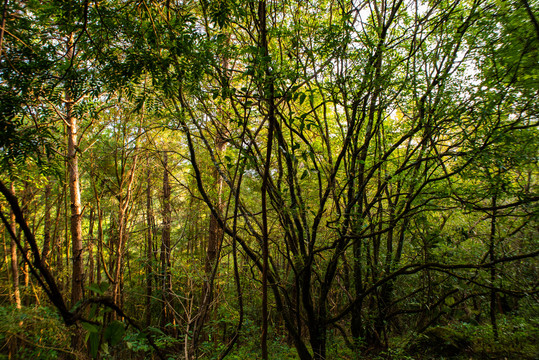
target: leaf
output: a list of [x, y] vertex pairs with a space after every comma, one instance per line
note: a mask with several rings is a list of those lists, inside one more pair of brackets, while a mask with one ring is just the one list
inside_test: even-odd
[[84, 322], [82, 322], [82, 328], [91, 333], [97, 333], [99, 332], [99, 328], [95, 325], [90, 323]]
[[92, 305], [90, 309], [89, 319], [93, 319], [95, 316], [97, 312], [98, 306], [97, 304], [92, 304]]
[[119, 343], [123, 338], [125, 334], [125, 328], [123, 323], [117, 320], [110, 323], [105, 330], [104, 334], [104, 338], [109, 341], [110, 345], [113, 346]]
[[105, 282], [101, 282], [99, 286], [100, 286], [100, 289], [103, 294], [107, 291], [110, 286], [110, 283]]
[[89, 342], [90, 354], [92, 358], [97, 358], [99, 347], [99, 334], [96, 332], [91, 332], [89, 338]]
[[109, 286], [109, 284], [105, 282], [101, 282], [100, 284], [95, 283], [87, 286], [86, 287], [87, 290], [90, 290], [100, 295], [104, 295], [104, 293], [108, 290]]
[[86, 288], [88, 290], [95, 292], [96, 294], [103, 295], [100, 288], [98, 284], [89, 284], [91, 285], [87, 285]]
[[109, 353], [109, 348], [108, 343], [102, 343], [101, 345], [101, 349], [102, 353], [108, 355]]
[[73, 307], [72, 306], [71, 311], [74, 311], [75, 309], [79, 309], [78, 308], [82, 302], [82, 300], [78, 300], [80, 301], [77, 301]]

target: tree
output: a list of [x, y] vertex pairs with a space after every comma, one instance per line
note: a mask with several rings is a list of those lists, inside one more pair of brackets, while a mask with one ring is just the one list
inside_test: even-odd
[[[255, 345], [253, 333], [261, 336], [252, 357], [271, 358], [278, 336], [294, 346], [300, 359], [327, 359], [342, 347], [350, 357], [388, 351], [397, 338], [409, 343], [400, 350], [409, 352], [446, 329], [491, 326], [501, 345], [508, 331], [501, 319], [519, 304], [529, 313], [536, 293], [537, 149], [537, 43], [534, 3], [516, 1], [493, 5], [486, 1], [428, 2], [381, 1], [345, 3], [331, 0], [266, 2], [225, 0], [152, 3], [70, 3], [56, 10], [37, 3], [23, 10], [36, 15], [35, 25], [22, 16], [13, 27], [5, 14], [1, 75], [4, 92], [2, 127], [11, 132], [0, 139], [3, 167], [11, 169], [24, 166], [42, 173], [55, 157], [50, 141], [67, 131], [69, 163], [83, 185], [80, 203], [87, 204], [87, 212], [78, 211], [81, 239], [92, 236], [97, 222], [97, 281], [107, 279], [111, 286], [88, 284], [89, 294], [71, 311], [67, 310], [62, 292], [55, 290], [55, 264], [28, 265], [67, 324], [85, 323], [92, 357], [100, 349], [120, 358], [133, 350], [119, 343], [112, 345], [110, 332], [125, 335], [124, 323], [135, 324], [129, 313], [145, 319], [148, 333], [158, 338], [161, 349], [189, 358], [227, 356], [238, 346]], [[35, 256], [46, 255], [51, 217], [49, 199], [57, 198], [56, 219], [67, 221], [67, 208], [61, 211], [62, 187], [42, 186], [25, 212], [19, 214], [12, 193], [1, 187]], [[48, 40], [34, 50], [20, 40], [23, 35], [35, 42], [43, 37]], [[79, 278], [79, 268], [62, 269], [63, 275]], [[77, 259], [93, 263], [94, 257], [90, 250]], [[102, 313], [102, 306], [114, 309], [114, 317]], [[67, 238], [68, 230], [55, 226], [59, 235]], [[130, 333], [128, 346], [140, 345]], [[23, 246], [19, 254], [26, 259], [30, 254]], [[66, 55], [64, 38], [72, 39]]]
[[[481, 14], [490, 8], [482, 3], [431, 4], [427, 9], [398, 2], [392, 3], [379, 2], [364, 8], [331, 8], [314, 21], [299, 4], [283, 4], [296, 10], [271, 25], [275, 38], [267, 53], [257, 48], [254, 24], [259, 13], [252, 8], [234, 13], [233, 4], [209, 17], [216, 27], [239, 23], [230, 38], [251, 42], [236, 45], [246, 51], [230, 54], [230, 62], [244, 70], [229, 78], [224, 89], [195, 88], [200, 79], [190, 73], [196, 65], [185, 67], [181, 55], [172, 58], [176, 71], [184, 74], [183, 82], [177, 84], [178, 91], [166, 94], [179, 99], [169, 107], [178, 117], [187, 139], [199, 191], [226, 233], [240, 243], [244, 251], [268, 278], [277, 308], [294, 340], [301, 358], [326, 358], [327, 328], [351, 314], [351, 333], [359, 346], [364, 339], [368, 346], [381, 347], [387, 330], [384, 314], [392, 302], [392, 283], [398, 276], [431, 270], [429, 250], [419, 263], [402, 260], [411, 226], [424, 213], [435, 211], [438, 202], [449, 198], [449, 193], [440, 192], [440, 185], [455, 178], [491, 144], [480, 140], [472, 150], [466, 148], [470, 140], [465, 129], [471, 124], [461, 120], [472, 116], [481, 90], [472, 85], [466, 86], [466, 70], [479, 56], [467, 40], [482, 29]], [[197, 150], [193, 130], [202, 138], [206, 153], [225, 180], [232, 195], [246, 188], [235, 174], [251, 169], [253, 180], [268, 179], [261, 193], [262, 207], [247, 203], [247, 198], [238, 198], [244, 234], [257, 240], [253, 243], [230, 228], [209, 195], [199, 168], [201, 154]], [[213, 150], [205, 134], [211, 123], [201, 125], [196, 119], [211, 105], [199, 105], [218, 98], [229, 103], [236, 116], [229, 129], [230, 148], [224, 159]], [[345, 276], [340, 265], [354, 269], [347, 290], [351, 296], [333, 313], [328, 312], [328, 303], [333, 300], [337, 277]], [[257, 250], [257, 243], [264, 249], [270, 237], [266, 225], [270, 216], [279, 224], [274, 236], [284, 237], [284, 244], [278, 242], [265, 268], [263, 254]], [[272, 107], [267, 84], [275, 84], [279, 99], [276, 108], [275, 138], [262, 125], [269, 120]], [[304, 324], [309, 329], [310, 353], [300, 332]], [[496, 129], [475, 125], [475, 131], [485, 131], [487, 140]], [[269, 160], [274, 140], [280, 150], [276, 160]], [[266, 191], [272, 205], [272, 215], [263, 207]], [[287, 267], [279, 267], [273, 256], [283, 256]], [[293, 282], [284, 281], [287, 268], [292, 270]], [[317, 188], [318, 198], [304, 197]], [[375, 309], [380, 314], [372, 319], [366, 315]], [[318, 46], [314, 36], [329, 40]], [[290, 298], [294, 286], [298, 297]], [[381, 268], [376, 266], [381, 260], [385, 262]], [[467, 159], [459, 164], [454, 159]], [[223, 13], [229, 15], [219, 22]], [[248, 112], [254, 106], [258, 112]]]

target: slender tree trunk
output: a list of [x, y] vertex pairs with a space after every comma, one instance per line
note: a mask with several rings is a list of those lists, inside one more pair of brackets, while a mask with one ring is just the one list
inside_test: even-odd
[[[83, 251], [81, 201], [79, 172], [78, 165], [78, 156], [77, 152], [78, 148], [78, 126], [76, 117], [73, 114], [73, 108], [74, 102], [69, 87], [66, 93], [66, 111], [68, 123], [68, 159], [69, 181], [70, 197], [71, 219], [70, 223], [73, 263], [71, 297], [72, 306], [83, 298], [83, 279], [84, 275], [83, 266]], [[68, 42], [68, 58], [73, 60], [74, 54], [74, 35], [70, 34]]]
[[162, 276], [161, 280], [163, 307], [162, 326], [173, 322], [173, 318], [170, 309], [171, 294], [172, 292], [170, 266], [170, 255], [171, 245], [170, 241], [171, 221], [171, 211], [170, 202], [171, 190], [169, 181], [168, 166], [168, 155], [165, 150], [163, 157], [163, 164], [164, 168], [163, 177], [163, 227], [161, 247], [161, 256], [160, 254]]
[[[71, 237], [70, 232], [71, 216], [67, 216], [71, 211], [69, 207], [70, 201], [69, 197], [67, 193], [70, 189], [69, 183], [66, 190], [66, 195], [64, 201], [63, 211], [65, 215], [64, 218], [64, 228], [61, 251], [63, 251], [62, 266], [64, 279], [63, 281], [66, 291], [71, 292], [72, 279], [70, 278], [69, 269], [72, 269], [71, 248]], [[66, 179], [69, 179], [69, 170], [66, 166]]]
[[5, 28], [5, 26], [7, 14], [8, 0], [4, 0], [3, 4], [2, 15], [1, 25], [0, 32], [0, 65], [3, 53], [3, 43]]
[[[220, 251], [224, 234], [216, 216], [210, 212], [209, 230], [205, 258], [205, 277], [202, 291], [201, 320], [198, 326], [198, 331], [202, 333], [202, 328], [211, 318], [216, 308], [214, 282], [217, 271]], [[219, 117], [216, 122], [217, 132], [214, 140], [215, 146], [215, 155], [218, 159], [226, 148], [226, 140], [223, 134], [226, 129], [226, 123], [221, 123], [225, 118], [223, 109], [218, 110]], [[216, 210], [221, 216], [225, 209], [225, 202], [223, 199], [223, 180], [217, 168], [213, 167], [211, 176], [214, 182]], [[227, 67], [226, 58], [223, 62], [223, 69]]]
[[126, 205], [128, 205], [124, 203], [123, 193], [121, 191], [119, 196], [118, 213], [118, 238], [116, 260], [114, 272], [113, 300], [115, 304], [120, 304], [120, 295], [121, 285], [122, 269], [124, 250], [126, 238]]
[[[30, 208], [33, 199], [33, 195], [31, 192], [30, 186], [28, 181], [24, 181], [24, 188], [21, 199], [22, 201], [21, 207], [23, 212], [28, 215], [33, 213]], [[23, 295], [21, 299], [22, 302], [27, 302], [25, 295], [29, 293], [30, 275], [28, 265], [25, 261], [22, 264], [22, 270], [24, 289]], [[19, 236], [22, 242], [24, 242], [24, 247], [25, 253], [30, 254], [31, 252], [27, 239], [23, 236]], [[35, 215], [34, 215], [32, 224], [32, 228], [35, 233]]]
[[48, 258], [50, 253], [51, 241], [51, 189], [52, 187], [50, 181], [48, 181], [45, 187], [45, 207], [43, 235], [43, 247], [41, 257], [43, 264], [48, 264]]
[[[207, 244], [205, 260], [205, 276], [202, 294], [202, 302], [201, 306], [204, 319], [200, 327], [210, 319], [213, 307], [212, 305], [214, 298], [213, 294], [214, 292], [213, 286], [214, 274], [214, 270], [217, 265], [219, 252], [223, 236], [223, 232], [215, 215], [211, 212], [210, 216], [208, 240]], [[222, 214], [224, 207], [224, 202], [222, 198], [223, 180], [218, 172], [217, 168], [213, 168], [212, 175], [214, 182], [214, 188], [216, 191], [216, 205], [218, 213]], [[218, 132], [215, 144], [216, 156], [224, 151], [226, 143], [222, 138], [222, 135]]]
[[94, 232], [95, 214], [95, 210], [91, 208], [90, 213], [88, 236], [87, 248], [89, 267], [88, 272], [89, 276], [88, 277], [88, 283], [92, 284], [94, 281], [95, 268], [94, 259], [93, 246], [94, 248]]
[[[13, 295], [14, 302], [17, 309], [21, 309], [21, 302], [19, 282], [19, 272], [18, 259], [16, 241], [12, 238], [10, 248], [11, 252], [11, 271], [12, 275]], [[15, 215], [13, 210], [10, 215], [11, 228], [14, 234], [16, 234], [16, 224]], [[14, 185], [12, 181], [11, 186], [11, 191], [14, 195], [15, 193]]]
[[[354, 254], [353, 266], [354, 288], [356, 297], [362, 296], [363, 290], [363, 272], [362, 265], [360, 260], [362, 256], [362, 244], [360, 240], [354, 242], [353, 247], [353, 256]], [[353, 306], [351, 314], [351, 332], [356, 350], [358, 352], [361, 344], [360, 341], [364, 336], [361, 314], [362, 312], [363, 301], [361, 299]]]
[[[137, 143], [135, 143], [135, 153], [131, 167], [127, 173], [127, 164], [129, 155], [123, 149], [121, 152], [121, 168], [120, 175], [117, 175], [118, 185], [119, 192], [117, 196], [118, 204], [118, 232], [116, 252], [117, 254], [114, 273], [113, 301], [119, 306], [122, 306], [123, 296], [122, 288], [124, 283], [123, 276], [123, 266], [125, 254], [125, 250], [128, 239], [128, 231], [127, 229], [130, 212], [131, 200], [133, 193], [133, 184], [138, 162], [138, 155], [136, 151]], [[116, 162], [117, 164], [117, 155], [115, 155]], [[141, 131], [139, 127], [139, 136]], [[122, 131], [126, 131], [124, 127]], [[114, 313], [114, 318], [117, 316]]]
[[[497, 340], [499, 336], [497, 323], [496, 316], [496, 291], [495, 289], [496, 269], [495, 265], [491, 265], [490, 270], [490, 317], [494, 338]], [[494, 194], [492, 198], [492, 209], [491, 224], [489, 244], [489, 259], [492, 264], [496, 260], [495, 251], [495, 241], [496, 229], [497, 213], [496, 209], [497, 205], [497, 194]]]
[[[215, 298], [216, 289], [214, 288], [215, 278], [218, 270], [219, 262], [219, 255], [222, 244], [224, 233], [219, 223], [218, 218], [210, 211], [208, 239], [205, 250], [204, 261], [204, 267], [205, 275], [201, 295], [201, 301], [198, 314], [194, 329], [193, 344], [196, 348], [200, 337], [205, 337], [203, 330], [204, 325], [211, 319], [215, 312], [217, 305]], [[227, 116], [222, 106], [219, 106], [217, 112], [217, 118], [214, 122], [216, 130], [214, 140], [215, 149], [214, 156], [219, 159], [226, 149], [227, 140], [224, 134], [227, 130], [228, 125]], [[219, 172], [218, 168], [214, 166], [211, 172], [211, 176], [213, 180], [213, 188], [215, 192], [215, 206], [218, 214], [222, 215], [225, 208], [225, 202], [223, 199], [223, 188], [224, 182]], [[221, 60], [222, 76], [222, 80], [225, 84], [228, 80], [228, 57], [224, 56]], [[227, 43], [230, 36], [226, 33], [227, 39]]]
[[98, 220], [98, 224], [97, 255], [96, 253], [97, 260], [96, 279], [98, 283], [101, 283], [102, 276], [101, 275], [101, 270], [102, 266], [106, 271], [106, 262], [104, 261], [103, 246], [104, 233], [103, 232], [103, 212], [100, 206], [100, 203], [98, 199], [97, 204]]
[[147, 172], [146, 207], [147, 233], [146, 256], [146, 310], [145, 317], [147, 326], [151, 326], [151, 308], [153, 269], [152, 271], [153, 255], [153, 246], [152, 242], [153, 238], [153, 216], [151, 196], [152, 195], [151, 186], [151, 174], [149, 158], [148, 157], [147, 166]]
[[[263, 269], [262, 270], [262, 331], [261, 336], [262, 358], [268, 360], [267, 337], [268, 339], [268, 293], [269, 249], [268, 208], [267, 210], [267, 195], [269, 184], [273, 139], [273, 134], [276, 120], [275, 115], [274, 92], [274, 85], [271, 71], [268, 63], [263, 65], [266, 78], [264, 82], [264, 90], [263, 94], [268, 107], [267, 111], [268, 127], [266, 154], [261, 191], [262, 219], [262, 233], [263, 237], [262, 250]], [[269, 61], [269, 54], [267, 32], [267, 18], [266, 0], [258, 2], [259, 41], [259, 45], [264, 54], [266, 61]]]
[[[92, 186], [94, 194], [95, 202], [95, 210], [97, 218], [97, 238], [95, 258], [95, 278], [97, 283], [100, 284], [101, 282], [101, 266], [106, 267], [106, 264], [103, 260], [103, 222], [102, 218], [103, 216], [103, 212], [101, 208], [100, 197], [97, 188], [96, 182], [92, 180]], [[90, 175], [92, 179], [96, 179], [93, 166], [90, 171]]]
[[57, 201], [56, 210], [56, 214], [54, 238], [54, 245], [52, 249], [52, 256], [54, 259], [55, 269], [58, 275], [58, 286], [61, 292], [65, 291], [67, 286], [62, 275], [64, 267], [63, 258], [63, 247], [67, 229], [66, 224], [67, 220], [66, 207], [67, 189], [65, 185], [62, 188], [62, 192]]
[[[67, 160], [69, 177], [70, 205], [71, 212], [70, 227], [72, 251], [72, 268], [71, 307], [83, 299], [84, 274], [83, 251], [82, 226], [82, 214], [80, 184], [78, 164], [78, 126], [77, 119], [73, 113], [74, 100], [72, 93], [72, 83], [73, 79], [69, 76], [67, 81], [65, 102], [66, 110], [68, 142], [68, 149]], [[74, 350], [81, 350], [83, 346], [83, 341], [81, 329], [77, 329], [73, 332], [72, 341], [72, 346]], [[74, 47], [74, 34], [70, 33], [68, 40], [68, 45], [67, 58], [72, 62], [75, 56]]]

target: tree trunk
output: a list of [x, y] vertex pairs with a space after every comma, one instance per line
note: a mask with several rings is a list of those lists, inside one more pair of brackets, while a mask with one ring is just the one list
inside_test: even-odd
[[172, 312], [170, 310], [170, 306], [172, 289], [170, 267], [171, 265], [170, 260], [171, 242], [170, 244], [171, 221], [171, 211], [170, 202], [171, 190], [169, 182], [168, 165], [168, 154], [164, 151], [163, 160], [163, 165], [164, 169], [163, 176], [163, 227], [160, 258], [161, 262], [161, 268], [162, 276], [161, 280], [163, 307], [163, 314], [161, 320], [163, 326], [173, 322]]
[[126, 204], [124, 204], [123, 195], [121, 191], [119, 196], [118, 213], [118, 230], [116, 262], [115, 264], [114, 273], [113, 300], [115, 304], [120, 305], [120, 297], [121, 283], [123, 258], [126, 239], [126, 227], [127, 223], [126, 214]]
[[107, 265], [104, 260], [103, 245], [104, 238], [103, 227], [103, 212], [100, 206], [100, 202], [97, 200], [98, 223], [97, 254], [96, 253], [97, 259], [96, 279], [98, 283], [101, 283], [101, 270], [102, 266], [105, 271]]
[[326, 325], [321, 322], [319, 322], [316, 327], [313, 327], [310, 332], [310, 341], [313, 352], [313, 359], [318, 360], [326, 360], [326, 352], [327, 332]]
[[[73, 114], [74, 101], [72, 93], [72, 83], [73, 79], [68, 79], [66, 90], [66, 96], [65, 100], [67, 124], [68, 146], [67, 160], [69, 177], [70, 203], [71, 214], [70, 225], [72, 252], [72, 270], [71, 307], [83, 299], [84, 274], [83, 255], [82, 222], [82, 218], [80, 184], [78, 164], [78, 126], [76, 117]], [[83, 341], [81, 331], [77, 329], [73, 332], [72, 341], [72, 346], [74, 350], [81, 350]], [[68, 45], [67, 58], [72, 61], [75, 55], [74, 50], [74, 34], [70, 33], [68, 40]]]
[[[10, 250], [11, 256], [11, 271], [12, 275], [13, 295], [13, 299], [17, 309], [21, 309], [21, 303], [19, 283], [19, 270], [18, 261], [17, 248], [15, 240], [12, 237], [11, 242]], [[10, 218], [11, 226], [13, 234], [16, 234], [16, 224], [15, 215], [13, 211], [11, 211]], [[11, 191], [14, 195], [15, 193], [14, 185], [12, 181], [11, 186]]]
[[[66, 113], [68, 124], [68, 159], [69, 181], [70, 197], [71, 219], [70, 224], [73, 261], [71, 300], [72, 306], [83, 298], [83, 279], [84, 275], [83, 266], [83, 258], [82, 254], [83, 250], [81, 202], [80, 183], [78, 165], [78, 141], [77, 137], [78, 133], [78, 126], [76, 117], [73, 114], [73, 108], [74, 102], [69, 87], [66, 93]], [[68, 42], [68, 58], [73, 60], [74, 54], [74, 35], [70, 34]]]
[[151, 326], [151, 309], [152, 287], [152, 282], [153, 276], [152, 272], [153, 254], [153, 246], [152, 242], [153, 238], [153, 223], [154, 223], [151, 197], [152, 193], [151, 188], [151, 175], [149, 159], [148, 157], [147, 168], [147, 174], [146, 205], [147, 234], [146, 255], [146, 311], [145, 315], [146, 322], [146, 326]]
[[[355, 296], [358, 297], [362, 296], [363, 291], [362, 272], [362, 265], [360, 260], [362, 255], [362, 247], [361, 240], [356, 240], [353, 245], [353, 253], [354, 257], [353, 264], [353, 271]], [[363, 301], [359, 300], [352, 308], [351, 317], [351, 331], [356, 351], [359, 351], [361, 340], [364, 336], [362, 321], [361, 316]]]
[[63, 292], [66, 289], [67, 285], [61, 275], [64, 269], [63, 256], [63, 247], [67, 229], [66, 224], [68, 215], [66, 213], [67, 208], [66, 204], [67, 192], [66, 184], [62, 188], [62, 194], [58, 197], [56, 207], [56, 214], [55, 227], [53, 239], [53, 246], [51, 250], [51, 258], [54, 259], [54, 263], [56, 272], [59, 275], [57, 280], [59, 289]]
[[[265, 80], [263, 86], [264, 90], [263, 95], [267, 104], [268, 132], [266, 146], [266, 152], [261, 191], [262, 221], [262, 258], [263, 262], [262, 277], [262, 332], [261, 336], [262, 358], [268, 359], [267, 339], [268, 337], [268, 286], [269, 256], [269, 234], [268, 223], [267, 196], [269, 185], [270, 171], [272, 152], [273, 136], [276, 120], [274, 98], [274, 85], [269, 63], [264, 63]], [[267, 18], [266, 0], [258, 2], [259, 47], [263, 52], [266, 59], [269, 59], [269, 54], [266, 16]]]
[[[208, 239], [205, 256], [205, 276], [202, 291], [202, 301], [200, 309], [201, 320], [197, 326], [199, 334], [202, 334], [202, 328], [211, 318], [216, 308], [215, 298], [214, 294], [215, 290], [213, 285], [217, 271], [220, 250], [224, 233], [220, 225], [216, 216], [210, 212], [209, 230]], [[224, 211], [225, 203], [223, 200], [223, 180], [217, 168], [213, 167], [211, 176], [214, 182], [216, 210], [221, 215]], [[217, 129], [216, 136], [214, 141], [215, 145], [215, 155], [218, 159], [226, 148], [226, 140], [223, 135], [223, 131], [226, 131], [226, 125], [219, 122], [221, 119], [216, 122]], [[221, 109], [218, 113], [222, 113]], [[219, 117], [224, 119], [224, 116]]]
[[43, 264], [48, 264], [48, 258], [50, 253], [51, 245], [51, 203], [50, 199], [51, 195], [51, 189], [52, 187], [50, 181], [47, 181], [47, 184], [45, 188], [45, 212], [44, 217], [43, 240], [43, 247], [41, 257]]
[[89, 227], [88, 234], [87, 250], [89, 267], [88, 272], [89, 276], [88, 277], [88, 283], [93, 285], [94, 281], [95, 268], [94, 261], [94, 255], [93, 251], [94, 245], [94, 230], [95, 214], [95, 210], [92, 208], [90, 211]]
[[[120, 175], [117, 175], [118, 187], [118, 194], [116, 195], [118, 202], [118, 232], [116, 252], [116, 260], [114, 274], [113, 300], [118, 306], [122, 306], [123, 296], [122, 298], [123, 280], [123, 265], [125, 254], [126, 245], [128, 238], [128, 229], [127, 229], [130, 212], [131, 199], [133, 194], [133, 187], [134, 177], [137, 169], [138, 155], [136, 152], [137, 143], [135, 143], [135, 153], [131, 167], [126, 177], [127, 169], [128, 155], [123, 149], [121, 152], [121, 168]], [[117, 154], [115, 154], [115, 163], [118, 164]], [[116, 314], [112, 317], [116, 318]]]
[[[496, 304], [497, 300], [495, 286], [496, 272], [496, 268], [494, 264], [490, 268], [490, 319], [493, 332], [495, 340], [498, 340], [498, 328], [496, 318]], [[497, 194], [495, 193], [492, 198], [492, 207], [491, 224], [489, 244], [489, 259], [492, 264], [496, 260], [495, 251], [495, 241], [496, 229], [497, 213], [496, 209], [497, 205]]]
[[[30, 207], [31, 207], [33, 199], [33, 195], [30, 186], [29, 182], [25, 180], [24, 183], [24, 189], [22, 193], [21, 200], [21, 210], [30, 217], [30, 214], [34, 214], [32, 223], [31, 228], [35, 233], [35, 214]], [[22, 265], [23, 285], [24, 290], [21, 299], [22, 302], [28, 303], [27, 298], [25, 295], [29, 293], [30, 283], [30, 274], [28, 264], [27, 262], [23, 262]], [[18, 236], [24, 244], [24, 250], [26, 254], [30, 254], [31, 252], [29, 244], [27, 239], [22, 236]]]

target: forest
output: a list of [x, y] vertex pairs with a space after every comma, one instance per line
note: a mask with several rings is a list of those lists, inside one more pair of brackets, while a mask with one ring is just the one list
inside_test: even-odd
[[538, 359], [539, 349], [539, 0], [2, 0], [0, 7], [0, 359], [350, 359]]

